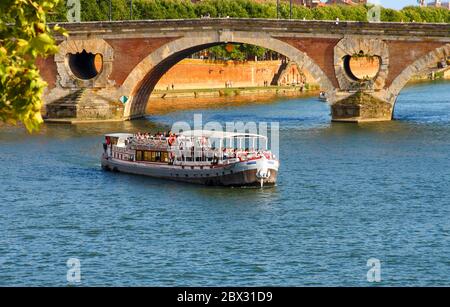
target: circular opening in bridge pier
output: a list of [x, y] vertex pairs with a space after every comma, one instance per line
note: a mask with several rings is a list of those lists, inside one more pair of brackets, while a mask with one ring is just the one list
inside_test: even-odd
[[344, 57], [343, 61], [344, 65], [344, 69], [348, 76], [355, 81], [368, 80], [373, 80], [377, 76], [380, 69], [381, 61], [380, 56], [376, 56], [366, 55], [362, 50], [359, 53], [352, 56], [348, 55]]
[[100, 72], [102, 68], [103, 64], [103, 59], [101, 54], [95, 54], [86, 52], [84, 49], [81, 53], [69, 54], [68, 59], [69, 66], [73, 74], [78, 78], [84, 80], [88, 80], [93, 78], [97, 76]]

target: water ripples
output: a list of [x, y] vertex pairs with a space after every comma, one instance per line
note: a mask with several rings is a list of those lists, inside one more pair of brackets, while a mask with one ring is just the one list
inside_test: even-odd
[[123, 174], [104, 172], [99, 167], [102, 134], [113, 131], [159, 130], [175, 121], [190, 119], [199, 111], [185, 111], [150, 117], [145, 121], [91, 125], [46, 125], [38, 135], [29, 136], [22, 128], [2, 127], [0, 131], [1, 186], [0, 219], [0, 285], [66, 285], [67, 259], [74, 256], [81, 260], [83, 285], [211, 285], [348, 285], [366, 285], [367, 260], [374, 256], [382, 261], [382, 285], [449, 285], [450, 192], [447, 186], [450, 171], [450, 99], [448, 82], [407, 88], [398, 99], [395, 116], [399, 121], [354, 125], [330, 123], [329, 106], [313, 99], [288, 100], [276, 103], [202, 110], [203, 121], [280, 121], [281, 170], [278, 187], [266, 189], [219, 188], [198, 186]]

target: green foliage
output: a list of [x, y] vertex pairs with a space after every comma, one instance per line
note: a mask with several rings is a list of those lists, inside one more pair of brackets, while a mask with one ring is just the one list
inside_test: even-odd
[[45, 57], [57, 52], [57, 47], [52, 36], [52, 31], [63, 31], [57, 25], [51, 30], [46, 23], [46, 14], [54, 9], [59, 0], [1, 0], [0, 5], [0, 120], [5, 122], [14, 124], [18, 121], [22, 121], [29, 131], [37, 130], [42, 121], [40, 111], [42, 103], [42, 95], [46, 84], [42, 79], [35, 64], [38, 57]]
[[343, 21], [343, 16], [341, 8], [341, 6], [335, 5], [336, 6], [332, 6], [318, 7], [313, 9], [313, 18], [317, 20], [336, 20], [336, 18], [338, 18]]
[[389, 9], [383, 8], [381, 11], [381, 19], [382, 21], [399, 22], [409, 21], [409, 20], [402, 12], [391, 9]]
[[47, 21], [50, 22], [66, 22], [67, 20], [67, 16], [66, 18], [67, 12], [66, 0], [58, 0], [58, 1], [53, 9], [47, 13]]
[[256, 57], [261, 59], [270, 51], [264, 48], [258, 46], [245, 44], [232, 44], [232, 47], [230, 51], [227, 51], [228, 47], [221, 45], [212, 47], [208, 49], [211, 57], [215, 59], [228, 60], [243, 61], [248, 60], [252, 60]]
[[436, 23], [449, 22], [450, 13], [449, 15], [450, 10], [443, 8], [436, 8], [429, 7], [425, 8], [421, 9], [423, 10], [418, 10], [421, 16], [421, 21], [424, 22], [432, 22]]
[[[155, 0], [139, 1], [135, 0], [133, 3], [133, 15], [135, 19], [171, 19], [192, 18], [196, 18], [197, 16], [194, 9], [194, 5], [190, 1], [176, 0]], [[129, 10], [129, 1], [119, 0], [127, 3], [128, 7], [127, 9]]]
[[[198, 18], [202, 16], [219, 17], [266, 18], [276, 18], [276, 1], [234, 0], [204, 0], [193, 3], [188, 0], [133, 0], [133, 19], [167, 19]], [[334, 20], [338, 18], [343, 21], [366, 21], [369, 5], [359, 5], [355, 6], [341, 5], [318, 7], [311, 9], [296, 4], [292, 5], [292, 17], [296, 19], [317, 20]], [[443, 8], [409, 6], [399, 11], [388, 9], [382, 9], [381, 16], [382, 21], [389, 22], [450, 22], [450, 10]], [[109, 0], [80, 0], [82, 9], [81, 16], [83, 21], [109, 20]], [[129, 13], [130, 0], [112, 0], [112, 20], [119, 20], [129, 19]], [[65, 4], [68, 0], [61, 0], [54, 13], [48, 19], [52, 21], [66, 21], [65, 13], [66, 9]], [[279, 17], [285, 19], [290, 17], [290, 10], [289, 1], [280, 1]]]
[[342, 6], [340, 7], [342, 15], [342, 20], [351, 21], [360, 21], [362, 22], [367, 21], [367, 14], [368, 10], [366, 6], [361, 5], [353, 7], [349, 6]]
[[422, 21], [422, 17], [420, 11], [418, 10], [415, 9], [417, 8], [410, 6], [412, 7], [406, 7], [402, 10], [401, 14], [399, 11], [398, 13], [402, 15], [401, 16], [400, 18], [404, 18], [405, 21], [410, 22], [414, 22], [412, 21], [418, 22]]

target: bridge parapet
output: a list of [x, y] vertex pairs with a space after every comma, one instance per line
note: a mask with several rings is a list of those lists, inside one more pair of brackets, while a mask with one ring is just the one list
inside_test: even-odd
[[215, 30], [228, 29], [234, 31], [262, 31], [274, 34], [299, 35], [318, 36], [322, 37], [327, 36], [361, 35], [365, 37], [371, 36], [392, 37], [405, 37], [412, 40], [421, 38], [434, 39], [450, 42], [450, 28], [448, 23], [401, 23], [383, 22], [377, 23], [346, 21], [322, 21], [300, 20], [266, 19], [222, 18], [202, 18], [200, 19], [141, 20], [137, 21], [110, 21], [71, 23], [60, 23], [60, 25], [67, 29], [72, 37], [97, 35], [104, 36], [124, 34], [128, 36], [139, 34], [158, 34], [183, 33], [201, 30]]

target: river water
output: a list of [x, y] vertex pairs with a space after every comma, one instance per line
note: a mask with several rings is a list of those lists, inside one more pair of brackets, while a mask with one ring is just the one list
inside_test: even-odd
[[[36, 135], [29, 135], [20, 127], [0, 127], [0, 285], [67, 285], [67, 260], [72, 257], [80, 259], [81, 285], [186, 285], [195, 286], [218, 285], [321, 285], [372, 286], [367, 280], [368, 260], [373, 257], [381, 261], [381, 285], [450, 285], [450, 158], [450, 83], [435, 83], [411, 86], [402, 91], [395, 110], [396, 121], [363, 125], [330, 123], [329, 107], [313, 98], [290, 99], [271, 103], [220, 107], [150, 116], [147, 120], [121, 123], [73, 125], [47, 124]], [[260, 121], [280, 123], [280, 151], [281, 165], [278, 187], [266, 189], [218, 188], [192, 185], [102, 171], [99, 164], [103, 133], [115, 131], [163, 130], [174, 121], [192, 119], [194, 113], [203, 113], [203, 121]]]

